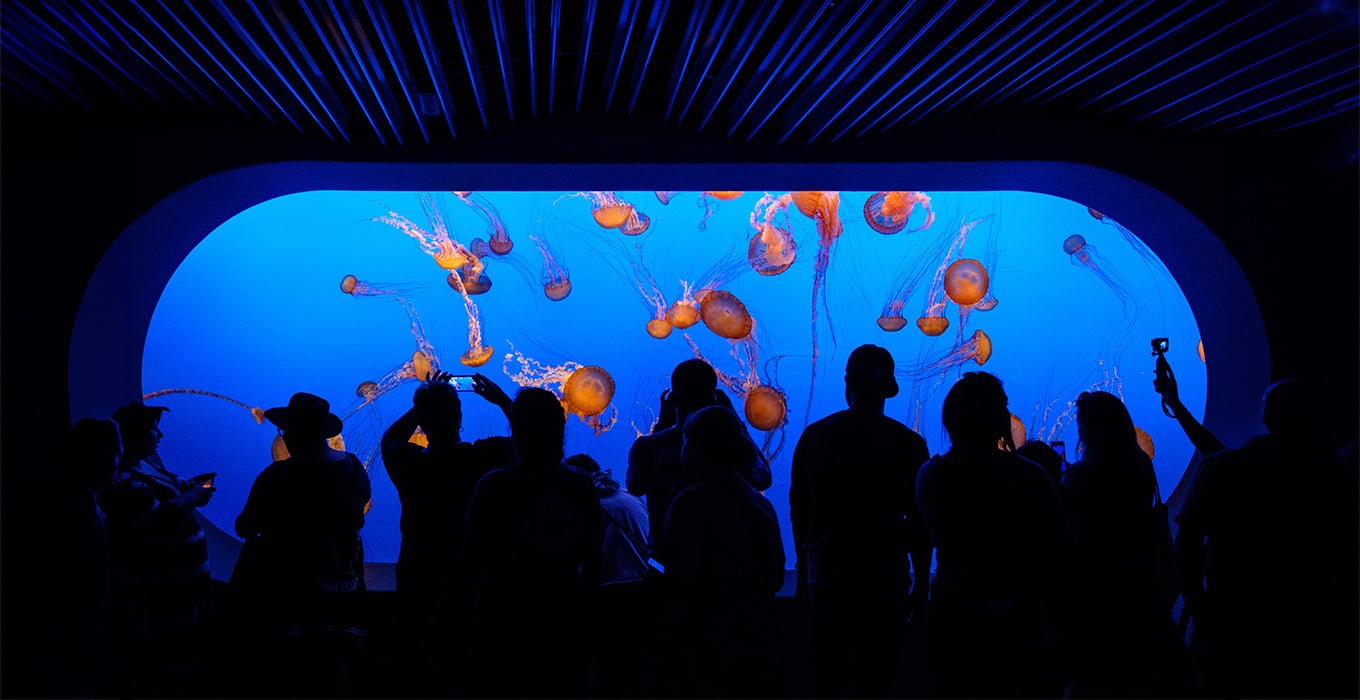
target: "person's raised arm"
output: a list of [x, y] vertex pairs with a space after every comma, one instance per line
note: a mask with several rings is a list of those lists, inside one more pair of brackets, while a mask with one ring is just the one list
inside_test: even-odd
[[419, 425], [415, 410], [413, 406], [395, 420], [384, 432], [380, 443], [384, 461], [390, 464], [392, 460], [388, 459], [388, 455], [405, 445], [410, 444], [409, 440]]
[[480, 373], [474, 373], [474, 393], [501, 409], [502, 413], [509, 419], [512, 400], [506, 392], [494, 382]]
[[1197, 420], [1181, 401], [1178, 392], [1178, 385], [1169, 363], [1163, 355], [1158, 355], [1156, 363], [1156, 377], [1154, 381], [1154, 388], [1162, 397], [1164, 407], [1178, 423], [1195, 448], [1205, 456], [1224, 449], [1224, 444]]

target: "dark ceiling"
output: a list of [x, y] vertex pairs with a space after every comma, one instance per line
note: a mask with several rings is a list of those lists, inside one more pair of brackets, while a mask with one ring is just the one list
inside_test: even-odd
[[0, 5], [0, 91], [7, 105], [95, 117], [131, 113], [189, 123], [273, 126], [329, 141], [392, 147], [446, 144], [527, 120], [605, 112], [727, 140], [771, 144], [840, 143], [958, 118], [1062, 115], [1144, 134], [1247, 139], [1321, 123], [1354, 124], [1360, 97], [1360, 33], [1356, 1], [1122, 0], [783, 2], [776, 0], [559, 0], [419, 2], [415, 0], [12, 0]]

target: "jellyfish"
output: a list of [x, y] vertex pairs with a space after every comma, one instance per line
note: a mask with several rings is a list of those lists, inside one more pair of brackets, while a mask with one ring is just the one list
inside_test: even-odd
[[616, 423], [618, 411], [616, 407], [607, 418], [606, 414], [611, 407], [615, 388], [612, 376], [603, 368], [596, 365], [584, 365], [570, 360], [559, 365], [548, 365], [526, 356], [510, 343], [511, 350], [503, 356], [503, 372], [520, 387], [539, 387], [553, 392], [563, 404], [564, 410], [574, 415], [591, 427], [596, 435], [606, 432]]
[[472, 240], [468, 246], [470, 251], [479, 258], [485, 258], [491, 256], [492, 252], [490, 246], [484, 239], [477, 237]]
[[1200, 339], [1197, 344], [1197, 354], [1199, 358], [1203, 362], [1207, 362], [1205, 353], [1204, 344], [1202, 339]]
[[897, 331], [906, 326], [906, 320], [902, 314], [906, 301], [913, 293], [927, 272], [935, 267], [935, 261], [947, 257], [954, 235], [944, 229], [937, 229], [935, 236], [911, 258], [900, 265], [888, 298], [881, 311], [877, 323], [881, 329], [891, 332]]
[[355, 297], [383, 297], [392, 299], [403, 309], [410, 323], [410, 329], [419, 349], [432, 357], [436, 356], [434, 348], [426, 333], [420, 317], [413, 304], [406, 298], [404, 290], [400, 287], [383, 283], [365, 282], [352, 275], [345, 275], [340, 284], [341, 291]]
[[146, 401], [162, 396], [176, 394], [197, 395], [215, 398], [246, 409], [251, 415], [257, 424], [263, 424], [265, 417], [263, 408], [250, 406], [243, 402], [218, 393], [197, 389], [175, 388], [173, 389], [164, 389], [144, 394], [141, 400]]
[[649, 216], [644, 213], [635, 210], [632, 211], [623, 225], [619, 227], [619, 231], [625, 235], [630, 236], [636, 236], [641, 234], [649, 229], [651, 221]]
[[673, 325], [669, 319], [667, 303], [664, 295], [654, 277], [646, 265], [643, 257], [641, 244], [634, 247], [629, 259], [632, 271], [629, 287], [644, 304], [651, 316], [646, 325], [647, 334], [656, 339], [664, 339], [672, 333]]
[[460, 363], [469, 367], [478, 367], [487, 363], [493, 353], [493, 348], [483, 343], [480, 311], [471, 298], [471, 293], [459, 275], [455, 272], [449, 275], [447, 279], [450, 286], [462, 297], [468, 320], [468, 344], [469, 348], [459, 359]]
[[[948, 291], [949, 272], [954, 263], [954, 256], [963, 249], [970, 233], [976, 226], [990, 218], [990, 214], [973, 220], [964, 222], [950, 241], [941, 261], [934, 274], [931, 285], [927, 292], [922, 314], [917, 321], [917, 326], [925, 335], [933, 337], [940, 335], [948, 328], [949, 323], [945, 316], [947, 302], [950, 298]], [[976, 283], [984, 280], [971, 265], [965, 265], [955, 270], [969, 270]], [[955, 274], [956, 284], [967, 276]], [[985, 270], [981, 270], [981, 275], [985, 275]], [[965, 290], [967, 285], [961, 285]]]
[[567, 268], [562, 260], [562, 256], [547, 243], [543, 238], [530, 234], [530, 240], [535, 244], [539, 251], [542, 259], [542, 275], [541, 280], [545, 296], [551, 301], [560, 301], [564, 299], [570, 294], [572, 287]]
[[962, 258], [955, 261], [947, 268], [944, 283], [945, 292], [952, 301], [961, 306], [971, 306], [979, 302], [985, 295], [989, 286], [988, 272], [978, 260], [969, 258]]
[[620, 198], [612, 191], [587, 191], [566, 195], [564, 197], [585, 197], [591, 204], [593, 218], [600, 227], [608, 229], [616, 229], [625, 225], [634, 214], [634, 207]]
[[1063, 251], [1069, 254], [1072, 264], [1084, 267], [1112, 292], [1122, 305], [1125, 317], [1129, 317], [1131, 310], [1137, 307], [1137, 303], [1128, 283], [1118, 271], [1106, 262], [1093, 245], [1087, 243], [1085, 237], [1079, 234], [1073, 234], [1066, 238], [1062, 245]]
[[475, 259], [471, 251], [452, 237], [444, 215], [440, 201], [430, 193], [422, 193], [419, 198], [424, 211], [433, 231], [426, 230], [396, 211], [391, 211], [385, 216], [378, 217], [374, 220], [389, 225], [414, 239], [422, 250], [431, 256], [440, 267], [446, 270], [455, 270]]
[[474, 209], [487, 223], [490, 242], [488, 246], [491, 252], [497, 255], [503, 255], [509, 252], [513, 247], [513, 241], [509, 236], [504, 223], [496, 208], [487, 200], [479, 195], [471, 192], [453, 192], [461, 201]]
[[1027, 435], [1025, 426], [1021, 419], [1015, 413], [1010, 413], [1010, 434], [1013, 447], [1017, 448], [1023, 445], [1027, 442]]
[[798, 191], [787, 193], [789, 199], [801, 213], [813, 219], [816, 225], [819, 246], [814, 265], [811, 313], [811, 365], [809, 385], [808, 407], [805, 416], [810, 416], [814, 394], [818, 352], [817, 325], [818, 318], [817, 307], [819, 295], [824, 309], [827, 313], [827, 321], [834, 345], [835, 341], [834, 328], [831, 323], [825, 282], [833, 244], [844, 229], [839, 217], [840, 196], [838, 191]]
[[699, 306], [694, 297], [691, 285], [687, 281], [681, 280], [682, 288], [682, 295], [667, 308], [664, 319], [674, 328], [679, 329], [686, 329], [692, 326], [700, 320]]
[[1157, 255], [1131, 231], [1118, 222], [1099, 211], [1088, 207], [1087, 212], [1095, 219], [1114, 228], [1136, 253], [1156, 278], [1171, 275]]
[[965, 362], [972, 361], [979, 366], [985, 365], [992, 353], [991, 339], [983, 330], [975, 330], [970, 339], [940, 356], [930, 359], [909, 371], [910, 376], [917, 379], [939, 374], [947, 374], [950, 370], [960, 368]]
[[1146, 454], [1149, 459], [1155, 459], [1155, 445], [1150, 435], [1141, 428], [1135, 425], [1134, 428], [1136, 437], [1136, 441], [1140, 449]]
[[730, 339], [741, 339], [750, 334], [753, 324], [753, 319], [743, 303], [733, 294], [725, 290], [709, 290], [700, 301], [700, 317], [706, 326], [718, 336]]
[[[725, 372], [703, 354], [690, 336], [685, 334], [685, 339], [696, 357], [713, 367], [719, 383], [735, 394], [742, 403], [742, 412], [750, 426], [766, 433], [761, 450], [772, 461], [782, 448], [788, 413], [786, 394], [774, 383], [763, 382], [757, 371], [759, 350], [754, 331], [744, 338], [730, 341], [730, 355], [737, 362], [738, 371], [735, 375]], [[766, 362], [767, 376], [773, 377], [770, 364], [781, 358], [777, 357]]]
[[654, 191], [655, 196], [662, 205], [668, 205], [673, 196], [679, 192], [676, 191]]
[[[995, 288], [995, 281], [994, 277], [997, 267], [997, 262], [999, 257], [998, 226], [995, 219], [986, 234], [986, 245], [984, 254], [980, 260], [983, 268], [989, 272], [989, 283], [984, 297], [972, 306], [973, 310], [984, 312], [991, 311], [998, 305], [999, 301], [994, 294]], [[961, 318], [961, 331], [963, 323], [966, 319]]]
[[748, 259], [752, 268], [761, 275], [770, 276], [780, 274], [793, 264], [796, 254], [796, 245], [787, 218], [787, 199], [776, 197], [767, 193], [755, 205], [750, 215], [750, 224], [755, 231], [748, 248]]
[[484, 272], [473, 276], [470, 271], [460, 269], [460, 272], [450, 272], [446, 279], [448, 286], [458, 292], [458, 282], [462, 282], [468, 295], [479, 295], [488, 292], [492, 286], [492, 278]]
[[935, 216], [931, 206], [931, 198], [923, 192], [907, 191], [879, 191], [867, 197], [863, 210], [866, 222], [871, 228], [881, 234], [888, 235], [895, 234], [906, 228], [909, 218], [918, 204], [926, 212], [920, 225], [906, 232], [909, 233], [924, 230], [931, 226]]

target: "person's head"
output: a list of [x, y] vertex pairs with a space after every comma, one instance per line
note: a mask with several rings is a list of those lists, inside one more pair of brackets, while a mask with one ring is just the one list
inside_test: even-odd
[[1285, 377], [1269, 385], [1263, 393], [1262, 421], [1270, 433], [1297, 436], [1308, 435], [1327, 436], [1330, 429], [1329, 421], [1320, 392], [1312, 381], [1296, 377]]
[[999, 443], [1010, 441], [1010, 412], [1008, 408], [1008, 398], [998, 377], [988, 372], [966, 372], [951, 388], [945, 397], [942, 408], [942, 422], [949, 435], [952, 446], [967, 449], [996, 449]]
[[871, 344], [864, 344], [854, 349], [847, 360], [845, 371], [845, 390], [847, 403], [853, 405], [858, 401], [868, 401], [877, 403], [897, 395], [899, 388], [894, 374], [895, 364], [891, 353], [883, 347]]
[[710, 406], [701, 409], [689, 416], [683, 425], [682, 467], [690, 477], [699, 480], [729, 471], [740, 472], [759, 458], [758, 450], [746, 431], [740, 418], [732, 409], [722, 406]]
[[290, 453], [295, 455], [305, 451], [325, 446], [328, 439], [340, 434], [343, 428], [342, 419], [330, 412], [330, 403], [322, 397], [305, 392], [297, 392], [292, 395], [286, 406], [270, 408], [265, 411], [265, 418], [278, 427]]
[[1062, 476], [1062, 458], [1054, 448], [1045, 442], [1036, 440], [1028, 440], [1016, 449], [1016, 454], [1038, 464], [1050, 477], [1056, 483], [1060, 481]]
[[139, 459], [155, 452], [163, 435], [159, 427], [162, 414], [169, 411], [168, 407], [146, 405], [140, 401], [133, 401], [116, 409], [111, 417], [116, 422], [123, 441], [123, 452], [126, 458]]
[[591, 477], [598, 494], [603, 495], [616, 491], [621, 487], [618, 481], [613, 479], [611, 471], [603, 469], [595, 459], [586, 453], [577, 453], [567, 457], [563, 462], [569, 465], [580, 469]]
[[1137, 435], [1130, 415], [1124, 403], [1115, 395], [1103, 391], [1081, 392], [1076, 401], [1076, 418], [1079, 438], [1083, 456], [1140, 452], [1137, 441]]
[[717, 375], [713, 368], [705, 361], [695, 358], [679, 362], [671, 373], [671, 400], [682, 413], [687, 414], [714, 403], [717, 389]]
[[108, 483], [116, 471], [122, 452], [120, 432], [116, 421], [104, 419], [81, 418], [72, 427], [67, 448], [68, 465], [71, 470], [69, 476], [87, 488], [96, 489]]
[[432, 441], [438, 441], [457, 438], [462, 425], [461, 400], [455, 388], [446, 382], [422, 382], [416, 389], [413, 395], [413, 405], [417, 421], [423, 433]]
[[521, 390], [512, 403], [509, 417], [512, 439], [521, 462], [562, 462], [566, 419], [565, 410], [556, 396], [550, 391], [536, 387], [528, 387]]

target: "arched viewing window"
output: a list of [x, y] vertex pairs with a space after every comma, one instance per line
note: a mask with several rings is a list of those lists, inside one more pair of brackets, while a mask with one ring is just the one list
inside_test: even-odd
[[[789, 461], [803, 425], [844, 406], [842, 373], [848, 352], [861, 343], [881, 344], [894, 354], [901, 391], [886, 410], [924, 435], [933, 453], [949, 447], [939, 421], [939, 403], [958, 373], [980, 369], [999, 375], [1027, 438], [1066, 441], [1069, 460], [1079, 456], [1071, 403], [1082, 390], [1103, 389], [1121, 395], [1151, 447], [1163, 494], [1173, 493], [1194, 451], [1152, 391], [1151, 337], [1166, 337], [1185, 403], [1230, 446], [1257, 431], [1256, 400], [1268, 377], [1268, 357], [1261, 317], [1241, 271], [1212, 233], [1183, 207], [1149, 186], [1101, 169], [1062, 163], [735, 165], [449, 165], [286, 163], [223, 173], [192, 184], [151, 209], [113, 244], [89, 284], [73, 335], [69, 369], [72, 415], [103, 415], [135, 396], [170, 407], [162, 453], [173, 470], [216, 471], [218, 492], [202, 514], [228, 533], [256, 474], [270, 462], [274, 432], [253, 409], [283, 405], [295, 390], [322, 394], [345, 420], [344, 445], [368, 463], [375, 493], [364, 536], [370, 561], [394, 562], [399, 544], [399, 503], [376, 450], [382, 430], [410, 406], [411, 391], [430, 366], [460, 374], [484, 373], [513, 395], [518, 386], [542, 386], [559, 393], [570, 412], [566, 453], [587, 452], [622, 479], [629, 444], [652, 423], [672, 366], [696, 355], [710, 362], [773, 462], [772, 501], [787, 532]], [[500, 411], [465, 393], [465, 439], [509, 432]], [[744, 191], [704, 191], [710, 185], [744, 186]]]

